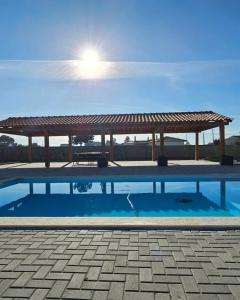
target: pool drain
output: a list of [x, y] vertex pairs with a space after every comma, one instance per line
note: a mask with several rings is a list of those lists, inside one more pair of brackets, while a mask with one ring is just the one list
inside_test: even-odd
[[185, 204], [193, 202], [192, 201], [192, 199], [186, 198], [178, 198], [180, 199], [176, 199], [176, 202]]

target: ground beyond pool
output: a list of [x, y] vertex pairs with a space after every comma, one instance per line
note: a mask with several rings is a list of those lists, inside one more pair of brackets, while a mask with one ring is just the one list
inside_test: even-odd
[[0, 216], [25, 217], [55, 217], [59, 216], [74, 217], [175, 217], [195, 217], [199, 216], [214, 217], [223, 217], [240, 216], [240, 179], [224, 179], [201, 177], [188, 178], [183, 176], [174, 178], [158, 177], [147, 179], [134, 179], [126, 178], [118, 179], [110, 178], [106, 180], [101, 180], [94, 178], [81, 180], [77, 178], [70, 178], [57, 179], [57, 178], [21, 180], [10, 181], [0, 184]]

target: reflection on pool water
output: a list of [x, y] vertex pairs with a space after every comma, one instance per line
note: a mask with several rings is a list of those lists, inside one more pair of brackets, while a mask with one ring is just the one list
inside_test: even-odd
[[0, 183], [0, 216], [25, 217], [23, 216], [34, 217], [46, 216], [51, 217], [63, 216], [74, 217], [192, 217], [196, 216], [209, 217], [225, 216], [229, 217], [234, 216], [240, 216], [240, 179], [194, 178], [190, 178], [182, 177], [169, 178], [157, 177], [149, 179], [134, 179], [126, 178], [118, 179], [110, 178], [106, 180], [91, 179], [85, 180], [81, 180], [77, 178], [67, 178], [59, 179], [55, 178], [9, 181], [4, 183]]

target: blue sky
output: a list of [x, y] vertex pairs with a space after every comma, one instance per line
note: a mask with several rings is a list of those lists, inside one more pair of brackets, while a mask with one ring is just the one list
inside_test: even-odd
[[[89, 1], [54, 0], [44, 1], [0, 0], [0, 101], [1, 105], [0, 114], [1, 119], [11, 116], [54, 115], [70, 114], [178, 111], [213, 110], [234, 117], [234, 123], [227, 128], [227, 135], [239, 134], [240, 116], [240, 2], [236, 0], [213, 0], [205, 1], [187, 0], [183, 1], [165, 0], [130, 0], [112, 1], [103, 0]], [[96, 48], [102, 56], [103, 60], [112, 63], [113, 72], [101, 79], [92, 79], [72, 78], [68, 60], [78, 60], [86, 47]], [[206, 141], [211, 140], [212, 133], [206, 133]]]

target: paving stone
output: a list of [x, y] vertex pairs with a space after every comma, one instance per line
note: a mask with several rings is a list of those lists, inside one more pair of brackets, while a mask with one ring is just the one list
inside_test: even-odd
[[85, 300], [92, 299], [93, 295], [93, 293], [92, 291], [82, 290], [65, 290], [62, 296], [62, 299], [78, 299]]
[[22, 273], [20, 272], [12, 272], [6, 271], [8, 272], [0, 272], [0, 279], [12, 279], [16, 278], [15, 279], [19, 277], [19, 275], [20, 277]]
[[52, 287], [54, 283], [54, 281], [52, 280], [46, 280], [42, 279], [38, 280], [34, 279], [36, 280], [31, 280], [27, 282], [26, 287], [35, 288], [48, 288], [48, 289]]
[[213, 276], [209, 276], [208, 278], [211, 283], [214, 284], [222, 284], [239, 285], [240, 287], [240, 282], [237, 277], [230, 277], [232, 276], [225, 277]]
[[124, 292], [123, 299], [124, 300], [154, 300], [154, 293], [144, 292], [146, 293], [138, 292]]
[[14, 287], [24, 287], [31, 278], [32, 277], [34, 273], [32, 272], [25, 272], [21, 274], [18, 278], [12, 285]]
[[61, 298], [62, 295], [68, 283], [68, 281], [60, 280], [62, 281], [55, 281], [54, 285], [52, 287], [49, 291], [47, 295], [47, 298], [50, 299], [54, 299]]
[[[110, 286], [110, 282], [91, 281], [84, 281], [82, 284], [81, 288], [83, 289], [90, 290], [109, 290]], [[112, 283], [114, 283], [113, 281]]]
[[84, 274], [79, 273], [81, 274], [73, 274], [73, 275], [70, 282], [69, 283], [67, 288], [72, 289], [80, 289], [86, 275]]
[[170, 295], [171, 295], [171, 299], [185, 299], [186, 297], [186, 295], [182, 284], [169, 284], [168, 287], [169, 285]]
[[92, 299], [95, 300], [107, 300], [108, 298], [108, 291], [95, 291]]
[[38, 279], [44, 279], [52, 268], [50, 267], [52, 266], [44, 265], [46, 266], [41, 266], [39, 270], [38, 268], [38, 271], [34, 274], [33, 278]]
[[192, 273], [196, 282], [199, 284], [205, 284], [203, 283], [207, 284], [210, 283], [209, 277], [206, 274], [202, 269], [192, 269]]
[[128, 274], [126, 277], [125, 290], [128, 291], [139, 291], [139, 276], [137, 275]]
[[69, 265], [72, 266], [70, 265], [76, 266], [74, 265], [79, 265], [82, 258], [82, 255], [79, 255], [75, 254], [77, 255], [72, 255], [71, 259], [69, 260], [68, 265]]
[[191, 231], [171, 230], [167, 231], [157, 230], [146, 231], [94, 230], [1, 230], [0, 235], [0, 299], [12, 300], [31, 299], [93, 299], [97, 300], [112, 299], [152, 299], [156, 300], [173, 299], [211, 299], [225, 300], [240, 299], [240, 231], [236, 230], [226, 231]]
[[229, 295], [221, 294], [222, 295], [218, 295], [219, 300], [236, 300], [236, 299], [233, 295]]
[[113, 273], [114, 267], [114, 262], [110, 261], [104, 261], [102, 267], [101, 272], [104, 273]]
[[173, 284], [177, 283], [181, 283], [181, 280], [179, 276], [173, 275], [154, 275], [153, 280], [154, 282], [161, 283]]
[[33, 293], [30, 299], [31, 300], [40, 300], [45, 299], [46, 294], [47, 296], [48, 290], [46, 289], [36, 289]]
[[14, 271], [17, 266], [21, 263], [21, 260], [12, 260], [10, 263], [3, 268], [3, 271]]
[[70, 280], [72, 276], [72, 273], [60, 273], [53, 272], [49, 273], [46, 277], [46, 279], [59, 280]]
[[99, 278], [100, 281], [110, 281], [108, 282], [114, 281], [121, 282], [125, 282], [126, 278], [126, 275], [124, 274], [101, 274]]
[[11, 286], [14, 280], [10, 279], [4, 279], [0, 281], [0, 295], [4, 293], [5, 291], [6, 290]]
[[34, 291], [34, 289], [24, 288], [9, 288], [8, 291], [7, 289], [3, 295], [4, 299], [6, 297], [15, 297], [20, 298], [18, 297], [26, 298], [30, 298]]
[[228, 285], [228, 287], [230, 290], [233, 296], [237, 298], [235, 299], [240, 299], [240, 287], [235, 285]]
[[87, 250], [83, 256], [83, 259], [88, 259], [86, 260], [93, 259], [95, 255], [95, 251], [93, 250]]
[[121, 300], [123, 299], [124, 287], [124, 283], [120, 282], [112, 282], [110, 287], [108, 299], [111, 300]]
[[202, 293], [213, 294], [231, 294], [230, 290], [227, 285], [220, 285], [210, 284], [212, 285], [208, 284], [202, 284], [201, 286], [200, 284], [200, 289]]
[[[170, 298], [170, 295], [165, 293], [155, 293], [155, 298], [153, 299], [158, 300], [165, 300], [176, 299], [181, 300], [181, 298], [179, 297], [174, 298]], [[183, 297], [182, 299], [184, 299]]]
[[60, 260], [62, 259], [58, 260], [51, 270], [53, 272], [59, 272], [63, 271], [64, 268], [68, 261], [66, 260]]
[[165, 269], [163, 263], [164, 262], [152, 262], [152, 273], [155, 274], [165, 274]]
[[128, 268], [130, 267], [115, 267], [114, 270], [115, 273], [124, 274], [137, 274], [139, 273], [139, 269], [134, 267]]
[[217, 295], [209, 294], [204, 295], [200, 294], [187, 294], [187, 300], [219, 300], [218, 296]]
[[197, 293], [199, 292], [199, 288], [197, 284], [196, 283], [196, 282], [192, 276], [181, 276], [182, 284], [183, 282], [183, 287], [186, 293]]
[[167, 284], [157, 283], [140, 283], [140, 290], [144, 292], [144, 291], [157, 292], [169, 292], [169, 288], [168, 288]]
[[101, 272], [101, 267], [90, 267], [86, 276], [87, 280], [97, 280], [99, 276], [100, 270]]
[[139, 257], [138, 251], [129, 251], [128, 258], [129, 261], [134, 260], [132, 261], [137, 261]]
[[140, 268], [140, 282], [152, 282], [153, 280], [152, 274], [152, 270], [149, 268]]

